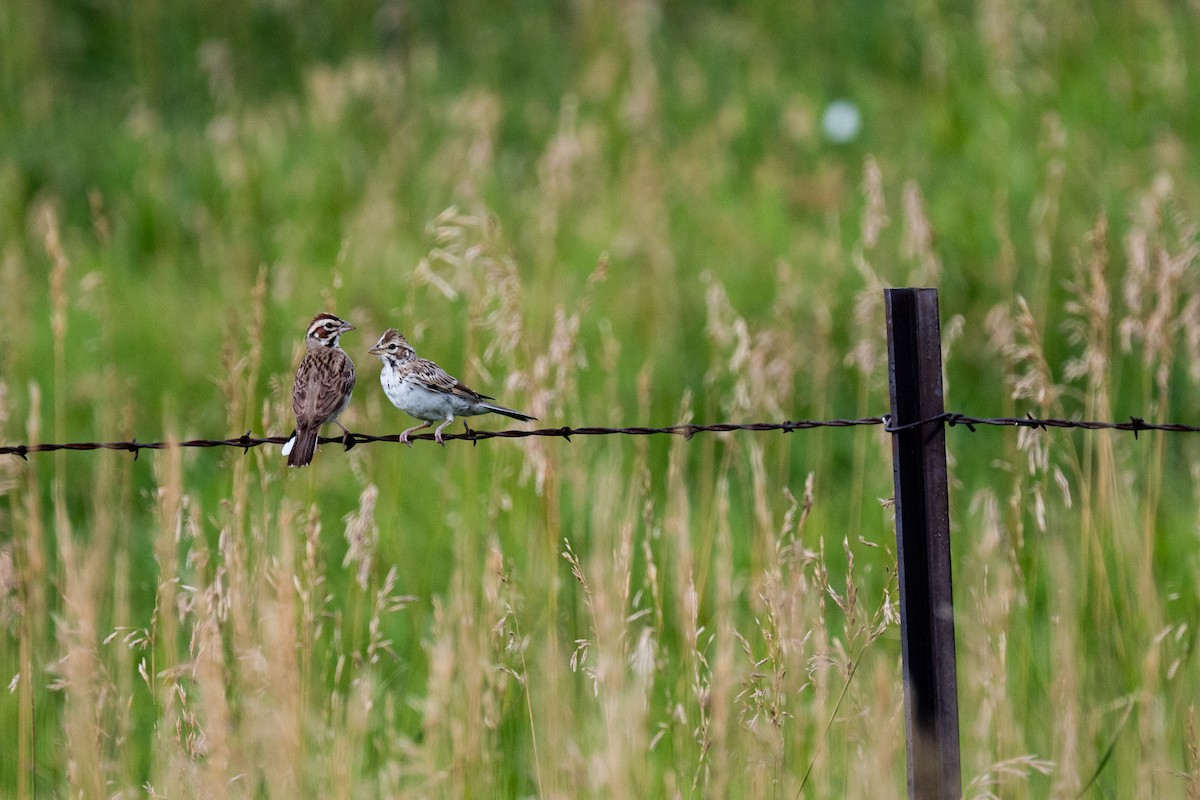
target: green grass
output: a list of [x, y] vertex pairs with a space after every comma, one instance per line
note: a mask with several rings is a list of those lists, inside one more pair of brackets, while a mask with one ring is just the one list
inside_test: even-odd
[[[0, 429], [4, 443], [287, 433], [289, 391], [306, 321], [328, 308], [359, 326], [342, 340], [361, 376], [346, 422], [355, 431], [392, 434], [410, 422], [384, 400], [367, 347], [390, 325], [467, 383], [554, 426], [858, 417], [887, 411], [882, 287], [933, 284], [942, 291], [948, 407], [965, 412], [1195, 422], [1200, 342], [1196, 94], [1200, 23], [1182, 4], [992, 3], [976, 7], [776, 4], [235, 4], [219, 9], [180, 1], [135, 6], [34, 2], [0, 6]], [[0, 461], [0, 670], [0, 793], [6, 796], [886, 797], [904, 794], [905, 767], [892, 515], [890, 444], [876, 429], [662, 438], [616, 437], [321, 449], [312, 469], [287, 473], [275, 449], [43, 454]], [[1199, 468], [1188, 436], [949, 431], [964, 786], [969, 797], [1200, 797], [1195, 715]], [[820, 131], [821, 110], [839, 96], [863, 110], [862, 136], [835, 146]]]

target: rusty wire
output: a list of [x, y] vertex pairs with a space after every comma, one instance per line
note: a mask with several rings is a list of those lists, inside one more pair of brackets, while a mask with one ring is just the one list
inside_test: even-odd
[[1137, 440], [1139, 432], [1154, 431], [1177, 433], [1200, 433], [1200, 427], [1179, 423], [1150, 423], [1139, 417], [1130, 416], [1128, 421], [1103, 421], [1045, 418], [1037, 418], [1028, 413], [1025, 417], [1003, 417], [981, 418], [954, 412], [947, 412], [935, 417], [901, 425], [886, 425], [885, 430], [894, 433], [928, 424], [942, 422], [952, 427], [963, 426], [974, 433], [976, 426], [1014, 427], [1036, 428], [1044, 431], [1050, 428], [1096, 430], [1111, 430], [1132, 432]]
[[[679, 424], [662, 427], [565, 427], [524, 430], [517, 429], [490, 431], [468, 429], [465, 433], [443, 434], [444, 441], [463, 440], [475, 443], [489, 439], [515, 439], [533, 437], [561, 438], [569, 441], [576, 436], [635, 435], [678, 435], [690, 440], [695, 434], [750, 431], [779, 431], [784, 433], [815, 428], [838, 428], [880, 425], [887, 433], [898, 433], [927, 425], [940, 423], [955, 427], [962, 426], [973, 432], [979, 426], [1036, 428], [1044, 431], [1050, 428], [1070, 428], [1090, 430], [1112, 430], [1132, 432], [1136, 438], [1143, 431], [1200, 433], [1200, 427], [1177, 423], [1150, 423], [1141, 418], [1131, 417], [1126, 422], [1116, 422], [1027, 417], [976, 417], [948, 411], [935, 417], [893, 426], [889, 415], [855, 419], [806, 420], [775, 422], [697, 424]], [[142, 442], [135, 439], [125, 442], [42, 443], [0, 446], [0, 455], [15, 455], [27, 460], [28, 454], [40, 452], [110, 450], [131, 452], [136, 459], [141, 450], [160, 450], [176, 447], [206, 448], [221, 447], [241, 448], [244, 452], [263, 445], [282, 445], [288, 440], [287, 436], [254, 437], [248, 432], [237, 438]], [[345, 437], [320, 437], [319, 443], [342, 443], [346, 451], [359, 444], [382, 442], [399, 443], [399, 434], [378, 436], [351, 432]], [[411, 440], [433, 440], [433, 434], [426, 433], [410, 436]]]

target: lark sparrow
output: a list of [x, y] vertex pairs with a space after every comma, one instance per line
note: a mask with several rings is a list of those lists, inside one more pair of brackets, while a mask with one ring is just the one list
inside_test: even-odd
[[464, 417], [489, 413], [496, 413], [524, 422], [532, 421], [537, 418], [487, 402], [495, 399], [479, 394], [458, 381], [433, 362], [419, 357], [404, 336], [390, 328], [369, 351], [382, 361], [381, 383], [388, 398], [397, 408], [424, 422], [401, 433], [398, 441], [410, 445], [409, 434], [417, 430], [430, 427], [433, 422], [442, 421], [433, 434], [436, 441], [444, 446], [442, 431], [453, 422], [456, 416]]
[[339, 346], [338, 341], [341, 334], [354, 329], [352, 325], [329, 313], [321, 313], [315, 317], [308, 328], [305, 341], [306, 352], [297, 370], [293, 393], [293, 408], [296, 419], [296, 427], [281, 453], [288, 458], [288, 466], [304, 467], [310, 463], [316, 450], [320, 428], [327, 422], [336, 422], [348, 438], [350, 432], [335, 419], [349, 403], [356, 379], [353, 361]]

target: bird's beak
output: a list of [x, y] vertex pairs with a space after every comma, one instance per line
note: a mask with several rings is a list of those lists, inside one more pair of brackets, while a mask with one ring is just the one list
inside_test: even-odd
[[383, 352], [381, 347], [377, 344], [369, 348], [369, 353], [374, 355], [378, 355]]
[[355, 326], [347, 322], [343, 322], [341, 329], [341, 332], [344, 333], [355, 329]]

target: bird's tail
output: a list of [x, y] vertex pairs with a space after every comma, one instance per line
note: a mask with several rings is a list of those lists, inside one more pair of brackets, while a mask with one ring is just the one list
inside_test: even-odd
[[536, 417], [524, 414], [510, 409], [495, 405], [494, 404], [481, 404], [482, 407], [491, 412], [499, 414], [524, 422], [536, 421]]
[[295, 431], [283, 448], [282, 454], [288, 457], [288, 466], [301, 467], [306, 466], [312, 461], [317, 445], [319, 429], [311, 429], [300, 431]]

